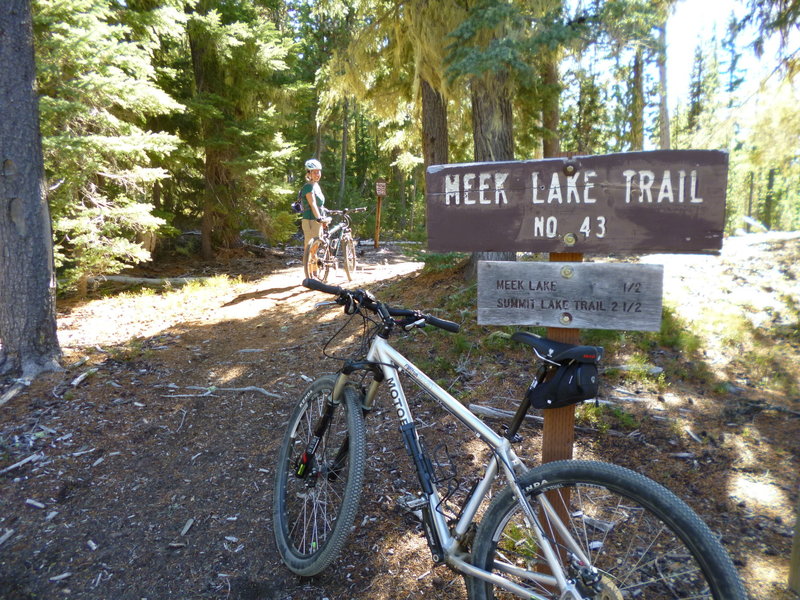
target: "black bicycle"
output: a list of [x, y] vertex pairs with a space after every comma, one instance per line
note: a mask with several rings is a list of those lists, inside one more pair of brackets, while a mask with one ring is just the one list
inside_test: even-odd
[[320, 236], [312, 239], [310, 243], [305, 247], [303, 260], [305, 277], [326, 282], [331, 269], [337, 269], [341, 255], [344, 268], [348, 281], [351, 281], [356, 269], [357, 263], [355, 244], [352, 233], [350, 212], [357, 213], [367, 211], [366, 207], [348, 209], [338, 210], [327, 210], [325, 215], [340, 216], [342, 220], [331, 228], [323, 228]]

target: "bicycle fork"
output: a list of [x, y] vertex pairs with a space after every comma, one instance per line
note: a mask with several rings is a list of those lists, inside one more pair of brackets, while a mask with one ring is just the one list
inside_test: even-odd
[[[293, 468], [295, 476], [301, 479], [306, 479], [308, 475], [318, 473], [315, 454], [333, 418], [335, 411], [340, 403], [335, 394], [326, 402], [324, 411], [316, 426], [312, 437], [302, 454], [298, 458]], [[327, 471], [328, 478], [337, 478], [340, 465], [348, 451], [349, 439], [347, 435]]]

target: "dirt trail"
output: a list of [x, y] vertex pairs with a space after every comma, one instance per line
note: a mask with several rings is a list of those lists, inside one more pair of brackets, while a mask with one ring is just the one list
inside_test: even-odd
[[[418, 526], [397, 510], [394, 499], [415, 488], [391, 411], [379, 408], [369, 418], [368, 478], [356, 527], [340, 559], [323, 575], [308, 580], [292, 576], [277, 559], [271, 528], [271, 496], [275, 453], [293, 402], [312, 376], [338, 368], [334, 361], [319, 362], [321, 345], [342, 322], [340, 311], [312, 311], [321, 295], [302, 289], [298, 248], [261, 259], [242, 257], [192, 270], [192, 275], [239, 274], [242, 283], [203, 287], [192, 295], [121, 295], [59, 306], [59, 332], [69, 370], [39, 380], [0, 409], [0, 471], [27, 457], [36, 458], [0, 475], [0, 600], [106, 599], [389, 600], [436, 597], [451, 600], [465, 600], [461, 578], [445, 568], [434, 569]], [[796, 434], [797, 400], [765, 393], [742, 377], [725, 401], [679, 381], [665, 394], [644, 388], [632, 390], [642, 429], [625, 436], [578, 435], [576, 457], [615, 461], [660, 479], [688, 500], [723, 538], [757, 599], [789, 600], [785, 587], [800, 450]], [[789, 250], [752, 237], [734, 241], [722, 257], [645, 257], [665, 264], [665, 296], [686, 309], [723, 303], [727, 310], [752, 312], [754, 327], [780, 326], [790, 298], [797, 298], [797, 240]], [[420, 269], [393, 250], [376, 252], [366, 247], [354, 285], [378, 289], [384, 282]], [[526, 357], [474, 356], [470, 367], [486, 371], [464, 386], [466, 394], [492, 376], [500, 398], [509, 387], [524, 385]], [[480, 462], [482, 449], [454, 432], [455, 426], [433, 411], [425, 398], [410, 397], [427, 436], [451, 440], [466, 465]], [[418, 278], [406, 282], [412, 296], [442, 303], [464, 283]], [[697, 444], [683, 430], [651, 415], [683, 415], [704, 440]], [[534, 456], [539, 451], [540, 430], [528, 429], [523, 454]], [[731, 357], [709, 349], [708, 363], [725, 372]], [[187, 274], [185, 265], [150, 273], [153, 277]], [[669, 458], [676, 450], [696, 457], [691, 460]], [[345, 285], [341, 271], [329, 282]]]
[[[259, 260], [227, 267], [249, 271], [250, 280], [221, 296], [197, 298], [197, 306], [175, 305], [159, 296], [108, 299], [77, 306], [60, 316], [60, 335], [70, 370], [38, 381], [0, 412], [3, 468], [34, 454], [38, 459], [2, 475], [0, 517], [0, 598], [5, 600], [73, 598], [121, 600], [192, 598], [289, 599], [358, 597], [355, 589], [370, 587], [371, 557], [351, 555], [327, 576], [305, 581], [294, 577], [279, 563], [272, 538], [270, 513], [274, 455], [293, 400], [319, 370], [319, 347], [305, 348], [325, 315], [308, 313], [322, 296], [301, 287], [302, 270], [291, 254], [279, 262], [291, 264], [259, 279], [254, 276]], [[370, 285], [420, 268], [386, 250], [365, 252], [353, 285]], [[384, 508], [365, 501], [364, 515], [376, 520]], [[329, 283], [346, 285], [342, 272], [333, 275]]]

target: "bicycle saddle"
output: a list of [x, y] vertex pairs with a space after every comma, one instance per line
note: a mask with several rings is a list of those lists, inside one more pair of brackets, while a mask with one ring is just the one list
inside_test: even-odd
[[512, 340], [531, 346], [539, 356], [549, 361], [560, 363], [569, 360], [584, 363], [598, 363], [602, 357], [603, 347], [576, 345], [555, 341], [525, 332], [516, 332], [511, 335]]

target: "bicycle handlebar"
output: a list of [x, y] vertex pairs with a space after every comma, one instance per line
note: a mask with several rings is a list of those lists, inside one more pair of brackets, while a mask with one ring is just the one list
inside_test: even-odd
[[459, 324], [414, 310], [388, 306], [377, 301], [369, 292], [362, 290], [349, 290], [336, 286], [329, 285], [314, 279], [303, 279], [302, 285], [307, 288], [329, 294], [338, 296], [338, 302], [348, 307], [354, 302], [358, 305], [379, 314], [381, 306], [388, 310], [388, 315], [392, 317], [415, 317], [419, 319], [423, 319], [425, 323], [455, 334], [461, 329]]
[[345, 215], [350, 212], [358, 213], [362, 212], [366, 212], [367, 208], [365, 207], [360, 207], [356, 208], [345, 208], [340, 210], [330, 209], [326, 209], [325, 212], [332, 215]]

